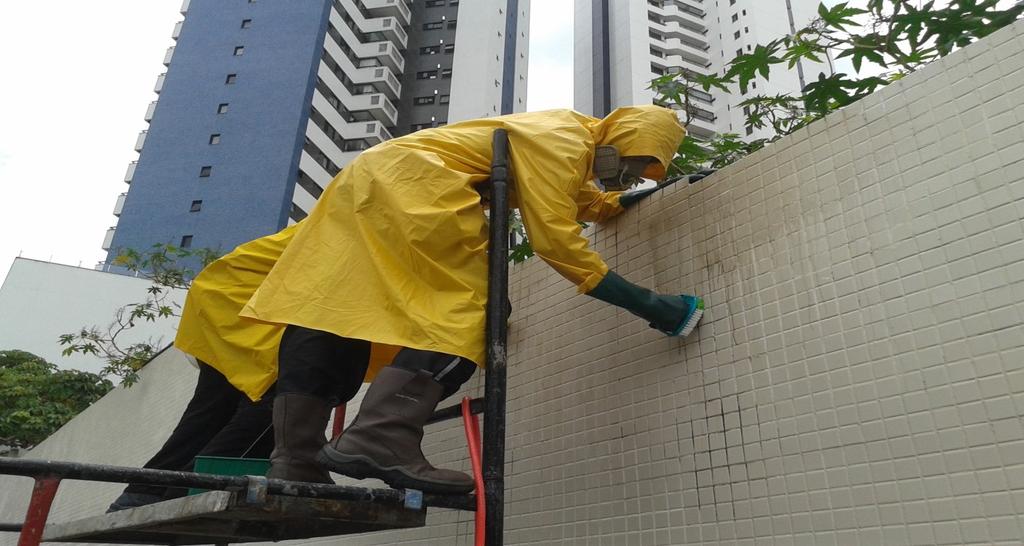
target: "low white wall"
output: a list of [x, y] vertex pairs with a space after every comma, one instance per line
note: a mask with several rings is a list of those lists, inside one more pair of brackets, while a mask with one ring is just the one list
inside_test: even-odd
[[[698, 185], [673, 187], [591, 234], [594, 245], [620, 275], [663, 292], [701, 293], [709, 303], [706, 318], [693, 338], [667, 339], [628, 313], [582, 296], [537, 259], [512, 274], [513, 320], [510, 349], [506, 544], [887, 544], [1022, 544], [1024, 533], [1024, 25], [1019, 22], [736, 164]], [[187, 398], [189, 370], [167, 357], [151, 366], [139, 387], [107, 396], [29, 455], [137, 465], [160, 444]], [[471, 514], [432, 510], [426, 529], [301, 542], [305, 544], [472, 544]], [[435, 464], [467, 469], [462, 431], [451, 423], [430, 428], [424, 449]], [[85, 485], [60, 494], [54, 520], [100, 512], [117, 488]], [[0, 480], [0, 520], [18, 520], [28, 487], [12, 488]], [[479, 393], [479, 377], [466, 390]]]
[[[125, 305], [143, 302], [152, 283], [146, 279], [114, 274], [78, 267], [21, 258], [16, 258], [0, 287], [0, 350], [18, 349], [33, 353], [65, 369], [78, 369], [96, 373], [105, 365], [99, 356], [76, 354], [64, 357], [58, 339], [61, 334], [77, 332], [83, 328], [97, 327], [103, 332], [114, 320], [116, 311]], [[160, 319], [154, 322], [142, 321], [120, 338], [130, 344], [152, 340], [157, 347], [170, 343], [175, 335], [177, 319]], [[182, 305], [185, 291], [174, 291], [169, 300]]]

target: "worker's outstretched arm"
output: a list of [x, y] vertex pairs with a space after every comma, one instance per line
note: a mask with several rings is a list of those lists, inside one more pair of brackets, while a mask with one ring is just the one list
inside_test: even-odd
[[629, 282], [610, 270], [598, 285], [587, 294], [598, 299], [625, 309], [649, 322], [649, 326], [671, 336], [686, 336], [693, 330], [703, 314], [703, 301], [699, 298], [687, 295], [661, 295]]
[[702, 170], [696, 173], [688, 175], [683, 175], [669, 179], [655, 187], [643, 189], [633, 190], [622, 193], [619, 199], [619, 203], [623, 209], [629, 208], [644, 198], [656, 192], [677, 182], [685, 180], [689, 183], [694, 183], [714, 173], [716, 171], [710, 170]]

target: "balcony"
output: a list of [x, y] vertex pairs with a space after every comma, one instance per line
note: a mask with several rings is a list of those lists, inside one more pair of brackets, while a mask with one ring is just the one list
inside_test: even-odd
[[340, 0], [340, 5], [353, 20], [360, 32], [367, 34], [378, 33], [382, 34], [385, 38], [395, 43], [398, 48], [404, 50], [407, 46], [408, 37], [401, 25], [400, 20], [393, 17], [370, 18], [366, 18], [361, 7], [353, 3], [353, 0]]
[[649, 8], [649, 11], [656, 13], [662, 18], [663, 23], [675, 23], [683, 27], [702, 35], [706, 34], [708, 29], [705, 19], [705, 13], [701, 10], [688, 5], [675, 3], [668, 3], [663, 9]]
[[338, 64], [345, 76], [356, 85], [363, 84], [369, 85], [378, 91], [386, 94], [393, 100], [398, 98], [401, 92], [401, 84], [390, 69], [385, 66], [358, 68], [352, 64], [350, 59], [333, 40], [327, 40], [325, 49], [331, 57]]
[[180, 12], [182, 15], [186, 15], [188, 11], [190, 4], [190, 0], [183, 0], [182, 4], [180, 8]]
[[154, 86], [154, 92], [158, 94], [161, 92], [165, 82], [166, 77], [166, 73], [161, 73], [158, 77], [156, 82]]
[[155, 112], [155, 109], [158, 101], [152, 101], [148, 106], [145, 114], [144, 119], [147, 123], [151, 121]]
[[689, 43], [677, 38], [666, 38], [663, 48], [666, 54], [666, 60], [671, 61], [672, 57], [679, 57], [692, 63], [706, 68], [711, 62], [710, 56], [707, 50], [699, 48]]
[[169, 66], [172, 58], [175, 47], [173, 46], [169, 46], [165, 53], [165, 56], [163, 60], [163, 66]]
[[666, 54], [663, 62], [667, 65], [673, 67], [679, 67], [680, 69], [701, 72], [706, 71], [712, 63], [708, 57], [698, 57], [691, 55], [684, 56], [678, 55]]
[[374, 17], [380, 17], [389, 16], [397, 18], [404, 25], [410, 24], [411, 20], [411, 11], [404, 0], [362, 0], [363, 5], [367, 13]]
[[338, 97], [345, 108], [352, 112], [368, 111], [375, 119], [389, 125], [394, 125], [397, 121], [397, 110], [389, 98], [382, 93], [372, 93], [356, 95], [352, 95], [327, 65], [321, 62], [318, 75]]
[[106, 234], [105, 234], [101, 248], [106, 251], [110, 250], [112, 244], [112, 240], [114, 236], [116, 230], [116, 226], [108, 228]]
[[125, 184], [131, 184], [136, 170], [137, 165], [137, 161], [130, 162], [125, 175], [124, 180]]
[[340, 39], [351, 51], [354, 57], [372, 62], [374, 66], [383, 64], [396, 73], [404, 72], [405, 60], [398, 48], [392, 41], [362, 42], [336, 11], [332, 10], [330, 18], [333, 28], [329, 34], [336, 39], [340, 34]]
[[127, 191], [118, 195], [117, 199], [114, 206], [113, 215], [119, 217], [123, 209], [125, 201], [127, 195]]
[[139, 134], [134, 148], [136, 152], [141, 152], [144, 146], [145, 141], [148, 131], [143, 129]]
[[376, 57], [387, 66], [392, 69], [395, 73], [400, 74], [404, 72], [405, 60], [401, 53], [395, 44], [391, 42], [376, 42], [369, 45], [376, 45]]
[[177, 40], [180, 36], [183, 24], [183, 21], [180, 21], [176, 23], [171, 35], [172, 39]]
[[379, 121], [346, 121], [327, 101], [319, 92], [314, 92], [312, 103], [313, 107], [321, 114], [334, 129], [342, 139], [349, 140], [367, 139], [371, 145], [377, 144], [381, 141], [376, 132], [377, 127], [381, 125]]
[[389, 17], [375, 20], [373, 21], [380, 21], [381, 27], [381, 31], [391, 40], [404, 49], [407, 45], [408, 38], [407, 34], [397, 19]]

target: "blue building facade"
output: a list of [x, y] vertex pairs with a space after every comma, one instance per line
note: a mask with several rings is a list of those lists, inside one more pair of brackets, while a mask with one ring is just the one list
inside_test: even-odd
[[143, 146], [108, 253], [108, 264], [124, 249], [146, 250], [156, 243], [228, 251], [240, 243], [274, 232], [286, 226], [315, 83], [315, 73], [324, 43], [330, 4], [329, 0], [258, 1], [242, 0], [195, 0], [190, 2]]

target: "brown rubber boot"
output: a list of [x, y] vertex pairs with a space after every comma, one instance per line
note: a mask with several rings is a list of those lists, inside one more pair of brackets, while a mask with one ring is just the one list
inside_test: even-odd
[[325, 431], [330, 416], [331, 408], [323, 399], [309, 395], [290, 393], [278, 395], [274, 400], [273, 415], [273, 425], [275, 441], [275, 447], [270, 457], [271, 467], [267, 474], [268, 478], [306, 482], [334, 484], [328, 472], [316, 462], [317, 452], [326, 444]]
[[410, 488], [436, 493], [466, 493], [474, 489], [474, 481], [469, 475], [456, 471], [435, 468], [425, 458], [421, 449], [424, 425], [433, 413], [442, 396], [443, 387], [427, 371], [413, 372], [389, 366], [380, 371], [365, 395], [354, 423], [340, 437], [324, 446], [316, 460], [330, 470], [358, 479], [370, 477], [380, 479], [395, 488]]

